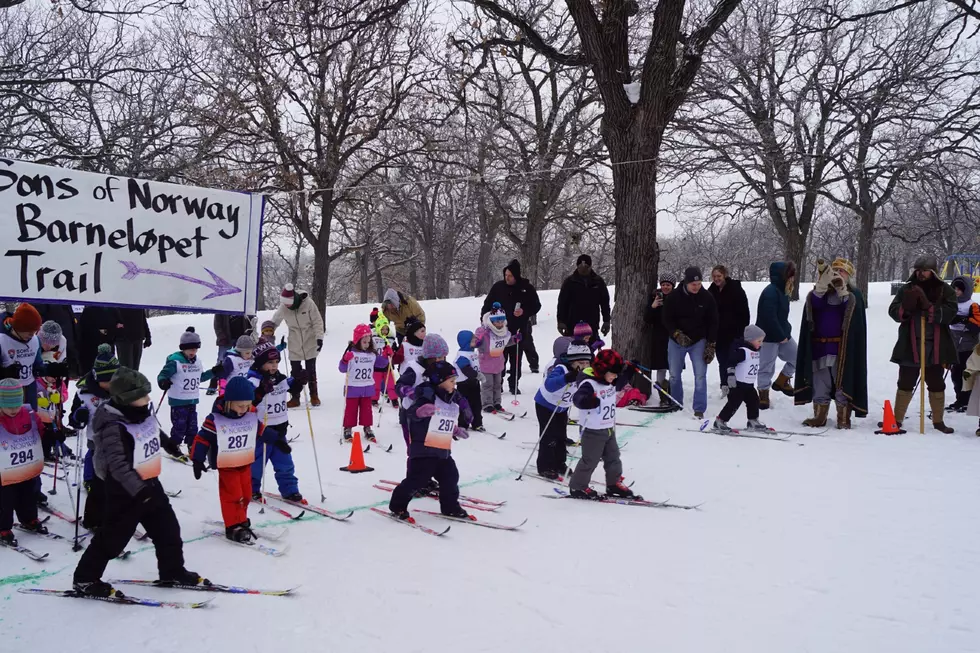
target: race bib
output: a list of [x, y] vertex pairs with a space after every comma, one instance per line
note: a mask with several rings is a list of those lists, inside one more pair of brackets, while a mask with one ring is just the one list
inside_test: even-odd
[[497, 336], [491, 333], [489, 344], [489, 357], [501, 357], [510, 339], [510, 335], [506, 334], [503, 336]]
[[430, 419], [428, 431], [424, 442], [425, 446], [439, 449], [450, 450], [452, 445], [452, 436], [457, 424], [459, 413], [459, 406], [454, 403], [447, 403], [437, 397], [435, 401], [436, 410]]
[[745, 352], [745, 359], [735, 366], [735, 376], [737, 382], [754, 385], [757, 379], [760, 361], [760, 352], [752, 350], [748, 348], [742, 348]]
[[410, 363], [416, 362], [421, 355], [422, 347], [411, 344], [407, 341], [403, 341], [402, 348], [404, 359], [399, 368], [399, 375], [404, 374], [405, 371]]
[[32, 337], [29, 342], [25, 343], [19, 341], [6, 333], [1, 333], [0, 338], [0, 366], [7, 367], [16, 362], [21, 365], [17, 380], [20, 387], [30, 386], [34, 381], [33, 368], [40, 346], [37, 336]]
[[599, 384], [592, 381], [585, 381], [591, 384], [600, 403], [598, 407], [584, 412], [579, 422], [586, 428], [598, 430], [609, 429], [615, 427], [616, 413], [616, 389], [614, 385]]
[[155, 418], [151, 417], [140, 423], [136, 424], [125, 423], [125, 427], [134, 440], [134, 455], [133, 466], [135, 470], [143, 480], [149, 480], [158, 477], [161, 471], [161, 462], [162, 458], [160, 434], [160, 427]]
[[0, 485], [6, 486], [30, 480], [39, 476], [44, 467], [44, 463], [40, 437], [35, 422], [31, 418], [31, 430], [23, 434], [17, 435], [11, 434], [0, 426]]
[[365, 387], [374, 385], [373, 374], [376, 357], [375, 353], [354, 351], [356, 352], [352, 352], [354, 357], [348, 362], [347, 381], [348, 386], [353, 387]]
[[251, 412], [238, 419], [234, 419], [218, 414], [212, 416], [216, 428], [217, 438], [217, 468], [223, 468], [240, 467], [251, 464], [255, 459], [255, 454], [258, 426], [258, 417], [256, 413]]
[[268, 393], [264, 398], [262, 420], [265, 425], [279, 425], [288, 422], [288, 406], [289, 385], [287, 379], [283, 379], [274, 387], [273, 391]]
[[382, 336], [378, 335], [374, 335], [372, 338], [373, 347], [376, 352], [381, 353], [387, 345], [387, 340]]
[[171, 379], [172, 383], [169, 394], [172, 398], [182, 400], [194, 400], [199, 399], [200, 394], [199, 390], [200, 382], [200, 378], [203, 371], [203, 366], [198, 358], [192, 363], [176, 362], [176, 372]]

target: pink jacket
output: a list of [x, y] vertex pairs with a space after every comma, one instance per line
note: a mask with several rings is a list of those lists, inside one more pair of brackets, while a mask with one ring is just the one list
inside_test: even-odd
[[[489, 355], [490, 347], [490, 341], [494, 334], [484, 326], [479, 326], [474, 333], [477, 338], [477, 348], [479, 352], [480, 368], [481, 372], [485, 374], [500, 374], [504, 371], [506, 357], [502, 351], [499, 357], [493, 357]], [[509, 338], [509, 332], [505, 335]]]
[[43, 431], [44, 427], [39, 417], [30, 407], [25, 405], [21, 409], [15, 416], [10, 417], [0, 412], [0, 425], [8, 432], [17, 435], [23, 434], [30, 430], [30, 425], [31, 419], [35, 420], [39, 433]]

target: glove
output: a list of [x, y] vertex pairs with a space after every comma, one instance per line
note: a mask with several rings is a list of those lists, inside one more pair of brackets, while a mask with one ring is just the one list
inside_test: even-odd
[[675, 330], [673, 334], [672, 333], [672, 338], [676, 343], [682, 347], [688, 347], [692, 345], [693, 341], [685, 334], [679, 330]]
[[260, 388], [263, 390], [264, 394], [268, 394], [274, 391], [275, 387], [275, 382], [273, 378], [269, 377], [263, 377], [260, 383]]
[[279, 345], [281, 346], [285, 346], [286, 344], [286, 340], [285, 336], [282, 336]]
[[23, 366], [19, 362], [14, 362], [7, 366], [0, 369], [0, 378], [4, 378], [19, 379], [20, 377]]
[[597, 339], [590, 345], [591, 351], [595, 352], [605, 347], [605, 342], [601, 339]]
[[523, 337], [521, 332], [517, 332], [519, 333], [514, 334], [513, 338], [512, 338], [515, 343], [519, 343], [522, 341]]
[[345, 363], [349, 363], [354, 357], [354, 355], [352, 351], [349, 350], [343, 355], [342, 360]]
[[570, 335], [568, 328], [564, 323], [558, 322], [557, 324], [557, 328], [560, 334], [566, 336]]
[[152, 342], [151, 338], [148, 334], [143, 342], [143, 348], [149, 348], [152, 346]]
[[291, 454], [291, 447], [285, 439], [278, 439], [274, 442], [274, 446], [280, 451], [285, 454]]
[[571, 369], [565, 374], [564, 379], [567, 384], [571, 384], [578, 378], [579, 372], [573, 369]]
[[453, 433], [453, 437], [459, 439], [469, 439], [469, 433], [466, 429], [456, 426]]
[[317, 339], [317, 351], [318, 353], [321, 351], [323, 344], [323, 340], [321, 339]]
[[49, 363], [46, 367], [46, 376], [49, 376], [59, 378], [66, 378], [69, 376], [69, 372], [67, 363]]
[[705, 364], [710, 364], [714, 360], [716, 351], [716, 347], [715, 343], [707, 343], [704, 351], [703, 358]]
[[592, 409], [596, 408], [601, 404], [598, 398], [593, 391], [591, 396], [586, 398], [583, 402], [581, 408], [588, 409]]
[[416, 410], [416, 416], [420, 418], [428, 418], [435, 414], [436, 409], [434, 404], [429, 403], [418, 407]]
[[173, 385], [171, 379], [163, 379], [158, 381], [158, 385], [160, 389], [165, 391], [170, 389]]
[[962, 375], [964, 380], [967, 380], [971, 378], [972, 374], [969, 370], [964, 370]]
[[73, 412], [69, 417], [69, 425], [78, 430], [84, 429], [87, 425], [89, 420], [89, 409], [82, 407]]
[[386, 357], [391, 358], [393, 355], [393, 351], [391, 347], [387, 345], [386, 345], [383, 351], [383, 355]]
[[203, 473], [207, 472], [208, 470], [203, 461], [193, 461], [193, 472], [195, 479], [199, 480]]
[[611, 328], [611, 326], [610, 322], [606, 321], [607, 322], [603, 323], [600, 329], [602, 335], [604, 336], [608, 335], [609, 332]]
[[217, 376], [222, 373], [224, 367], [222, 362], [213, 366], [210, 370], [213, 376]]
[[178, 443], [172, 438], [168, 437], [161, 432], [160, 436], [161, 446], [167, 453], [176, 458], [180, 458], [185, 455], [180, 449]]
[[406, 398], [410, 400], [414, 400], [415, 396], [415, 387], [409, 387], [404, 390], [402, 394], [404, 398]]
[[921, 310], [930, 305], [923, 290], [918, 286], [914, 285], [904, 291], [902, 302], [902, 307], [905, 312], [910, 313]]
[[167, 505], [166, 496], [163, 492], [150, 485], [146, 485], [135, 495], [134, 499], [141, 511], [148, 512], [152, 512], [161, 508]]

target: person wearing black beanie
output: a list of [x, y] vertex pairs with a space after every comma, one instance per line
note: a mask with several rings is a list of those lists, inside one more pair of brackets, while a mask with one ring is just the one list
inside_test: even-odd
[[576, 268], [563, 282], [559, 294], [556, 312], [559, 332], [563, 335], [573, 336], [572, 330], [580, 321], [591, 325], [592, 335], [589, 340], [590, 344], [599, 338], [600, 331], [603, 336], [608, 335], [611, 325], [610, 297], [606, 283], [592, 268], [592, 258], [587, 254], [581, 254], [576, 261]]
[[539, 359], [532, 337], [532, 321], [542, 307], [536, 290], [529, 280], [521, 276], [522, 272], [520, 261], [513, 259], [503, 269], [503, 279], [494, 284], [488, 294], [481, 309], [480, 317], [492, 311], [494, 303], [499, 303], [505, 313], [508, 327], [512, 335], [522, 333], [519, 348], [512, 338], [512, 343], [505, 351], [510, 371], [508, 379], [509, 388], [512, 394], [519, 394], [517, 386], [521, 372], [521, 364], [524, 357], [529, 361], [531, 373], [538, 373]]

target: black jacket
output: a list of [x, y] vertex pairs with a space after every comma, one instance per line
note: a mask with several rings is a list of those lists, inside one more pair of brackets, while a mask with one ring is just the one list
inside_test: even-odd
[[558, 323], [566, 326], [570, 336], [571, 331], [578, 322], [585, 322], [591, 326], [594, 333], [598, 333], [601, 315], [603, 322], [610, 322], [610, 297], [605, 281], [592, 270], [587, 277], [574, 272], [564, 280], [559, 293], [556, 317]]
[[234, 347], [238, 338], [242, 335], [251, 334], [253, 330], [254, 316], [221, 314], [215, 314], [214, 319], [214, 328], [216, 339], [216, 345], [227, 347]]
[[120, 308], [118, 311], [124, 326], [119, 335], [119, 340], [124, 342], [141, 343], [150, 336], [150, 332], [148, 324], [145, 310], [136, 308]]
[[675, 331], [679, 330], [694, 342], [704, 339], [712, 343], [717, 342], [718, 324], [718, 315], [714, 301], [710, 293], [703, 286], [696, 295], [691, 295], [687, 290], [686, 284], [682, 284], [667, 296], [662, 309], [662, 322], [668, 333], [672, 336]]
[[[503, 280], [496, 282], [490, 290], [483, 304], [481, 312], [481, 317], [492, 309], [493, 303], [499, 302], [506, 314], [509, 329], [511, 333], [526, 332], [529, 319], [540, 311], [541, 304], [536, 290], [529, 280], [520, 276], [520, 264], [516, 261], [512, 261], [504, 270], [510, 270], [516, 279], [516, 283], [512, 287]], [[515, 305], [520, 302], [523, 313], [519, 318], [514, 316]]]
[[708, 290], [715, 302], [718, 316], [718, 330], [717, 343], [725, 345], [743, 337], [745, 327], [751, 322], [748, 300], [739, 280], [728, 279], [722, 289], [712, 283]]
[[91, 371], [97, 352], [98, 346], [103, 343], [115, 345], [122, 331], [115, 326], [122, 323], [122, 318], [118, 309], [114, 308], [89, 305], [85, 307], [79, 318], [79, 334], [78, 353], [81, 374]]
[[[669, 369], [667, 351], [670, 334], [664, 325], [662, 315], [665, 307], [652, 308], [652, 304], [656, 296], [656, 292], [649, 294], [645, 307], [644, 318], [645, 323], [649, 325], [653, 346], [651, 369], [656, 370]], [[671, 294], [679, 291], [674, 289]]]

